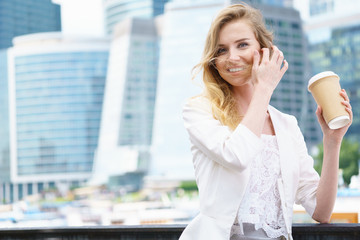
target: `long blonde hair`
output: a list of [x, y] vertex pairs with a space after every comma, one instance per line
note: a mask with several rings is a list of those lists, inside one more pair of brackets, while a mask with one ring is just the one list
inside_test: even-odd
[[203, 80], [205, 87], [205, 95], [211, 102], [213, 116], [223, 124], [234, 130], [241, 121], [242, 117], [237, 110], [237, 105], [231, 89], [231, 85], [224, 80], [220, 75], [214, 63], [217, 52], [219, 35], [221, 29], [227, 24], [233, 21], [242, 19], [248, 21], [254, 32], [255, 36], [259, 43], [261, 48], [267, 48], [271, 49], [273, 38], [272, 33], [266, 29], [262, 16], [260, 11], [244, 4], [235, 4], [224, 8], [217, 16], [212, 23], [207, 36], [202, 56], [200, 63], [195, 66], [193, 70], [197, 70], [197, 72], [203, 70]]

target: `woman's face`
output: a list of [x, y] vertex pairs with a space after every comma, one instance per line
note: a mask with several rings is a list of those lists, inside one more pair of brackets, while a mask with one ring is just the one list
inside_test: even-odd
[[241, 86], [250, 82], [251, 78], [252, 67], [254, 52], [256, 50], [260, 51], [260, 46], [249, 23], [245, 20], [235, 20], [224, 25], [220, 31], [215, 62], [216, 67], [221, 77], [231, 85], [234, 86]]

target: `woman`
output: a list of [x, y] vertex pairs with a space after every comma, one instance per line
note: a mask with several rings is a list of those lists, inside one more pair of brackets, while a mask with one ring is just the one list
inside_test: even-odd
[[[200, 199], [200, 212], [186, 228], [180, 238], [182, 240], [274, 239], [291, 239], [291, 229], [293, 206], [294, 202], [302, 205], [314, 220], [324, 223], [329, 221], [336, 197], [339, 156], [341, 141], [351, 123], [341, 129], [333, 130], [329, 129], [322, 116], [322, 109], [318, 106], [316, 114], [323, 133], [324, 155], [321, 178], [313, 168], [313, 159], [308, 155], [303, 136], [294, 117], [280, 112], [268, 104], [276, 87], [288, 68], [288, 64], [280, 50], [272, 44], [272, 34], [266, 30], [260, 12], [248, 6], [239, 4], [230, 6], [222, 10], [213, 22], [208, 33], [201, 63], [197, 67], [202, 70], [205, 90], [202, 95], [189, 100], [183, 109], [183, 117], [192, 145], [193, 160]], [[343, 90], [339, 93], [344, 99], [343, 103], [352, 120], [351, 106], [346, 92]]]

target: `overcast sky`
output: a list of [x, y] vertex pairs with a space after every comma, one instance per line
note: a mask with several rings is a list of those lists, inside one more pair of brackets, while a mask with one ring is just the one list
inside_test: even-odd
[[61, 5], [62, 30], [64, 34], [70, 35], [93, 36], [104, 36], [104, 24], [102, 4], [102, 0], [54, 0], [52, 1]]

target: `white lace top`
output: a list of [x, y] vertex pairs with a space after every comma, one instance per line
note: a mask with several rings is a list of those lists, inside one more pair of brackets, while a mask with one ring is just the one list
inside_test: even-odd
[[261, 139], [265, 147], [261, 153], [251, 164], [251, 173], [248, 185], [238, 211], [238, 216], [232, 228], [231, 236], [235, 234], [241, 234], [239, 222], [245, 223], [243, 222], [254, 224], [256, 230], [263, 229], [268, 237], [275, 238], [282, 236], [287, 236], [283, 212], [281, 208], [281, 201], [279, 191], [277, 184], [277, 180], [281, 177], [279, 152], [276, 137], [271, 135], [262, 135]]

